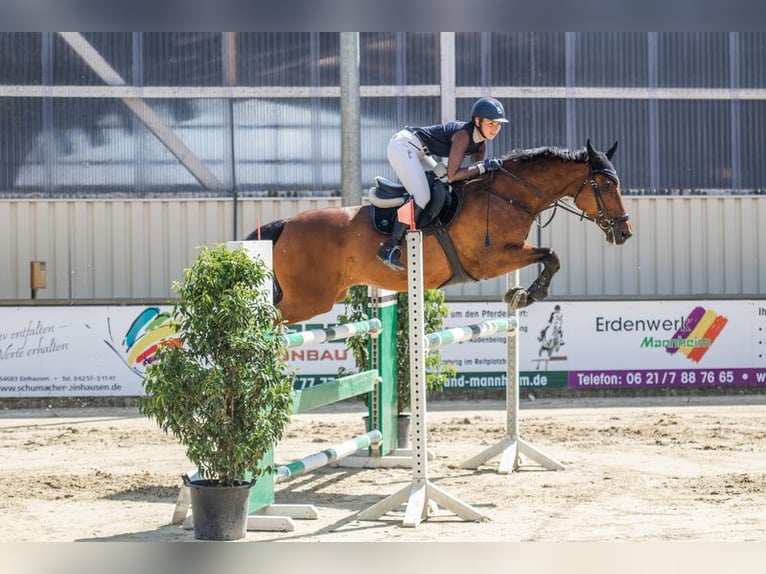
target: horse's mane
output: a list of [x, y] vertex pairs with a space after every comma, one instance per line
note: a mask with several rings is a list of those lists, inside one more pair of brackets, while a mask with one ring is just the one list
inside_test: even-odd
[[521, 149], [513, 150], [501, 157], [503, 161], [508, 160], [523, 163], [530, 162], [544, 158], [550, 158], [559, 159], [565, 162], [582, 162], [588, 160], [587, 151], [585, 148], [574, 150], [566, 148], [549, 146], [527, 149]]

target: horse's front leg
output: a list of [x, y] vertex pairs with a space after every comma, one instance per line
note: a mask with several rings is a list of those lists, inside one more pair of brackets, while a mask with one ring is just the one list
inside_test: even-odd
[[536, 301], [544, 300], [548, 295], [550, 284], [555, 273], [559, 270], [560, 266], [559, 258], [553, 250], [549, 248], [535, 248], [532, 250], [533, 260], [528, 264], [538, 263], [542, 263], [543, 267], [538, 276], [528, 288], [516, 287], [509, 289], [505, 294], [503, 298], [505, 302], [510, 304], [512, 309], [515, 310], [525, 307]]

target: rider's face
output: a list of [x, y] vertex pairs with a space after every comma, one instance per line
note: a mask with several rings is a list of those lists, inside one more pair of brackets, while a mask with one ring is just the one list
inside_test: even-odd
[[502, 123], [492, 120], [484, 118], [479, 118], [479, 126], [485, 138], [489, 140], [493, 140], [500, 131], [502, 127]]

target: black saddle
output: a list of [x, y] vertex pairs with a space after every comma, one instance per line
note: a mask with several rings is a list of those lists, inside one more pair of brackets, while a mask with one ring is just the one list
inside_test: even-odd
[[[420, 217], [420, 227], [425, 234], [433, 234], [436, 227], [448, 227], [459, 213], [463, 202], [462, 190], [457, 190], [449, 186], [434, 176], [432, 172], [426, 173], [431, 191], [431, 199]], [[368, 194], [372, 208], [372, 224], [377, 232], [390, 236], [397, 216], [397, 210], [412, 198], [403, 185], [379, 176], [375, 180], [376, 185], [370, 189]]]
[[[465, 271], [448, 234], [447, 229], [460, 213], [464, 201], [462, 186], [453, 188], [440, 180], [431, 172], [426, 172], [431, 192], [431, 199], [419, 218], [419, 227], [425, 235], [435, 235], [449, 260], [454, 274], [443, 286], [477, 281]], [[371, 224], [376, 231], [385, 235], [390, 235], [397, 217], [397, 210], [412, 198], [403, 185], [379, 176], [375, 180], [376, 185], [370, 189], [368, 196], [371, 204]]]

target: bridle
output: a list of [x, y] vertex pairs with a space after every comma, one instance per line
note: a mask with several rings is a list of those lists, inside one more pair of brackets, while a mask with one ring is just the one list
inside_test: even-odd
[[[620, 185], [618, 176], [615, 170], [604, 168], [594, 169], [589, 162], [588, 167], [588, 178], [583, 182], [578, 190], [573, 196], [573, 202], [585, 186], [588, 183], [593, 191], [597, 206], [597, 214], [596, 224], [605, 232], [610, 230], [613, 232], [615, 227], [619, 224], [629, 219], [628, 213], [615, 217], [609, 217], [602, 195], [602, 191], [609, 191], [613, 183], [618, 190]], [[595, 180], [594, 174], [601, 174], [606, 175], [609, 181], [601, 185]], [[588, 219], [593, 222], [593, 218], [581, 211], [581, 216]]]
[[[588, 174], [572, 197], [573, 203], [587, 184], [592, 189], [597, 206], [597, 215], [595, 219], [577, 207], [573, 207], [561, 199], [555, 200], [544, 194], [529, 182], [501, 166], [497, 170], [521, 184], [547, 203], [547, 205], [537, 213], [550, 209], [554, 210], [547, 222], [539, 225], [544, 228], [552, 221], [558, 207], [583, 219], [594, 222], [605, 232], [614, 233], [614, 228], [619, 224], [629, 219], [628, 213], [615, 217], [609, 217], [607, 209], [603, 200], [602, 191], [608, 191], [613, 184], [619, 189], [619, 178], [615, 170], [607, 168], [594, 168], [588, 161]], [[479, 179], [471, 181], [482, 181], [481, 189], [489, 194], [497, 197], [528, 214], [534, 222], [537, 214], [527, 206], [512, 198], [508, 198], [498, 193], [491, 187], [495, 174], [491, 172], [488, 184]], [[610, 181], [600, 185], [595, 179], [595, 174], [604, 174]]]

